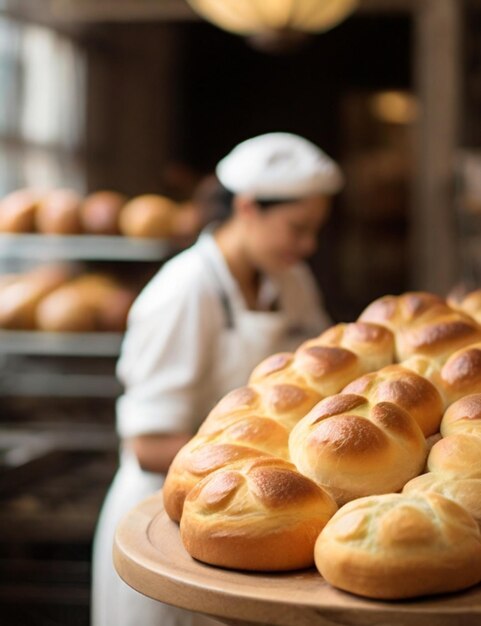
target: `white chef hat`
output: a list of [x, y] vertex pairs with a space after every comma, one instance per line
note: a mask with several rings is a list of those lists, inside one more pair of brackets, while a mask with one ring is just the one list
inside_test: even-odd
[[255, 137], [241, 143], [219, 162], [216, 168], [217, 177], [224, 187], [235, 194], [245, 194], [260, 200], [277, 199], [281, 200], [298, 199], [317, 194], [331, 195], [337, 193], [344, 185], [344, 177], [338, 165], [318, 147], [304, 138], [290, 133], [276, 132]]

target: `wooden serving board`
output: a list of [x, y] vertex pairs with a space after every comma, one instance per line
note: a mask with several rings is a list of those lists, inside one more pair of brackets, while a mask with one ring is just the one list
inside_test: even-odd
[[242, 625], [325, 626], [481, 626], [481, 585], [461, 593], [420, 600], [400, 602], [383, 602], [366, 600], [337, 590], [328, 585], [316, 571], [312, 570], [283, 574], [260, 574], [231, 571], [205, 565], [192, 559], [182, 546], [177, 524], [173, 523], [164, 512], [161, 493], [144, 501], [124, 518], [117, 529], [114, 548], [114, 562], [119, 575], [134, 589], [154, 599], [183, 608], [213, 616], [228, 624]]

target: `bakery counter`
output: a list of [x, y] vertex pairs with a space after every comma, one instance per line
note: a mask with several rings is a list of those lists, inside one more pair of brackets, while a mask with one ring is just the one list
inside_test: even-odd
[[214, 616], [227, 624], [237, 625], [322, 626], [476, 626], [481, 623], [481, 590], [479, 586], [464, 592], [420, 600], [399, 602], [383, 602], [366, 600], [337, 590], [324, 582], [316, 570], [308, 570], [283, 574], [257, 574], [223, 570], [194, 561], [183, 548], [177, 525], [169, 519], [163, 508], [162, 495], [158, 494], [144, 501], [124, 518], [117, 530], [114, 549], [114, 562], [119, 575], [136, 590], [159, 601], [194, 611]]

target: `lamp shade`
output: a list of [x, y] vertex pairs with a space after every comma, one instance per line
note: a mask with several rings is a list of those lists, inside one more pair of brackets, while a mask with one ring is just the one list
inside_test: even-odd
[[242, 35], [253, 35], [264, 32], [279, 31], [321, 32], [330, 29], [345, 19], [357, 7], [359, 0], [187, 0], [193, 9], [209, 21], [221, 28]]

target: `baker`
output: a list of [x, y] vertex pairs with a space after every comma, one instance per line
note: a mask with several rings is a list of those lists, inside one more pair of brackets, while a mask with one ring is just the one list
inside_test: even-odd
[[222, 159], [216, 169], [223, 209], [194, 245], [165, 264], [140, 295], [132, 308], [117, 372], [126, 389], [117, 405], [117, 425], [121, 443], [120, 466], [103, 506], [95, 538], [93, 569], [93, 626], [190, 626], [198, 618], [188, 612], [153, 601], [132, 590], [120, 580], [112, 565], [112, 546], [115, 529], [121, 517], [141, 500], [161, 488], [165, 474], [176, 453], [192, 436], [215, 403], [231, 389], [245, 384], [252, 369], [269, 354], [293, 349], [306, 339], [317, 335], [330, 324], [313, 277], [303, 260], [315, 252], [320, 229], [328, 217], [332, 196], [342, 188], [343, 176], [337, 164], [315, 145], [302, 137], [288, 133], [270, 133], [244, 141]]

